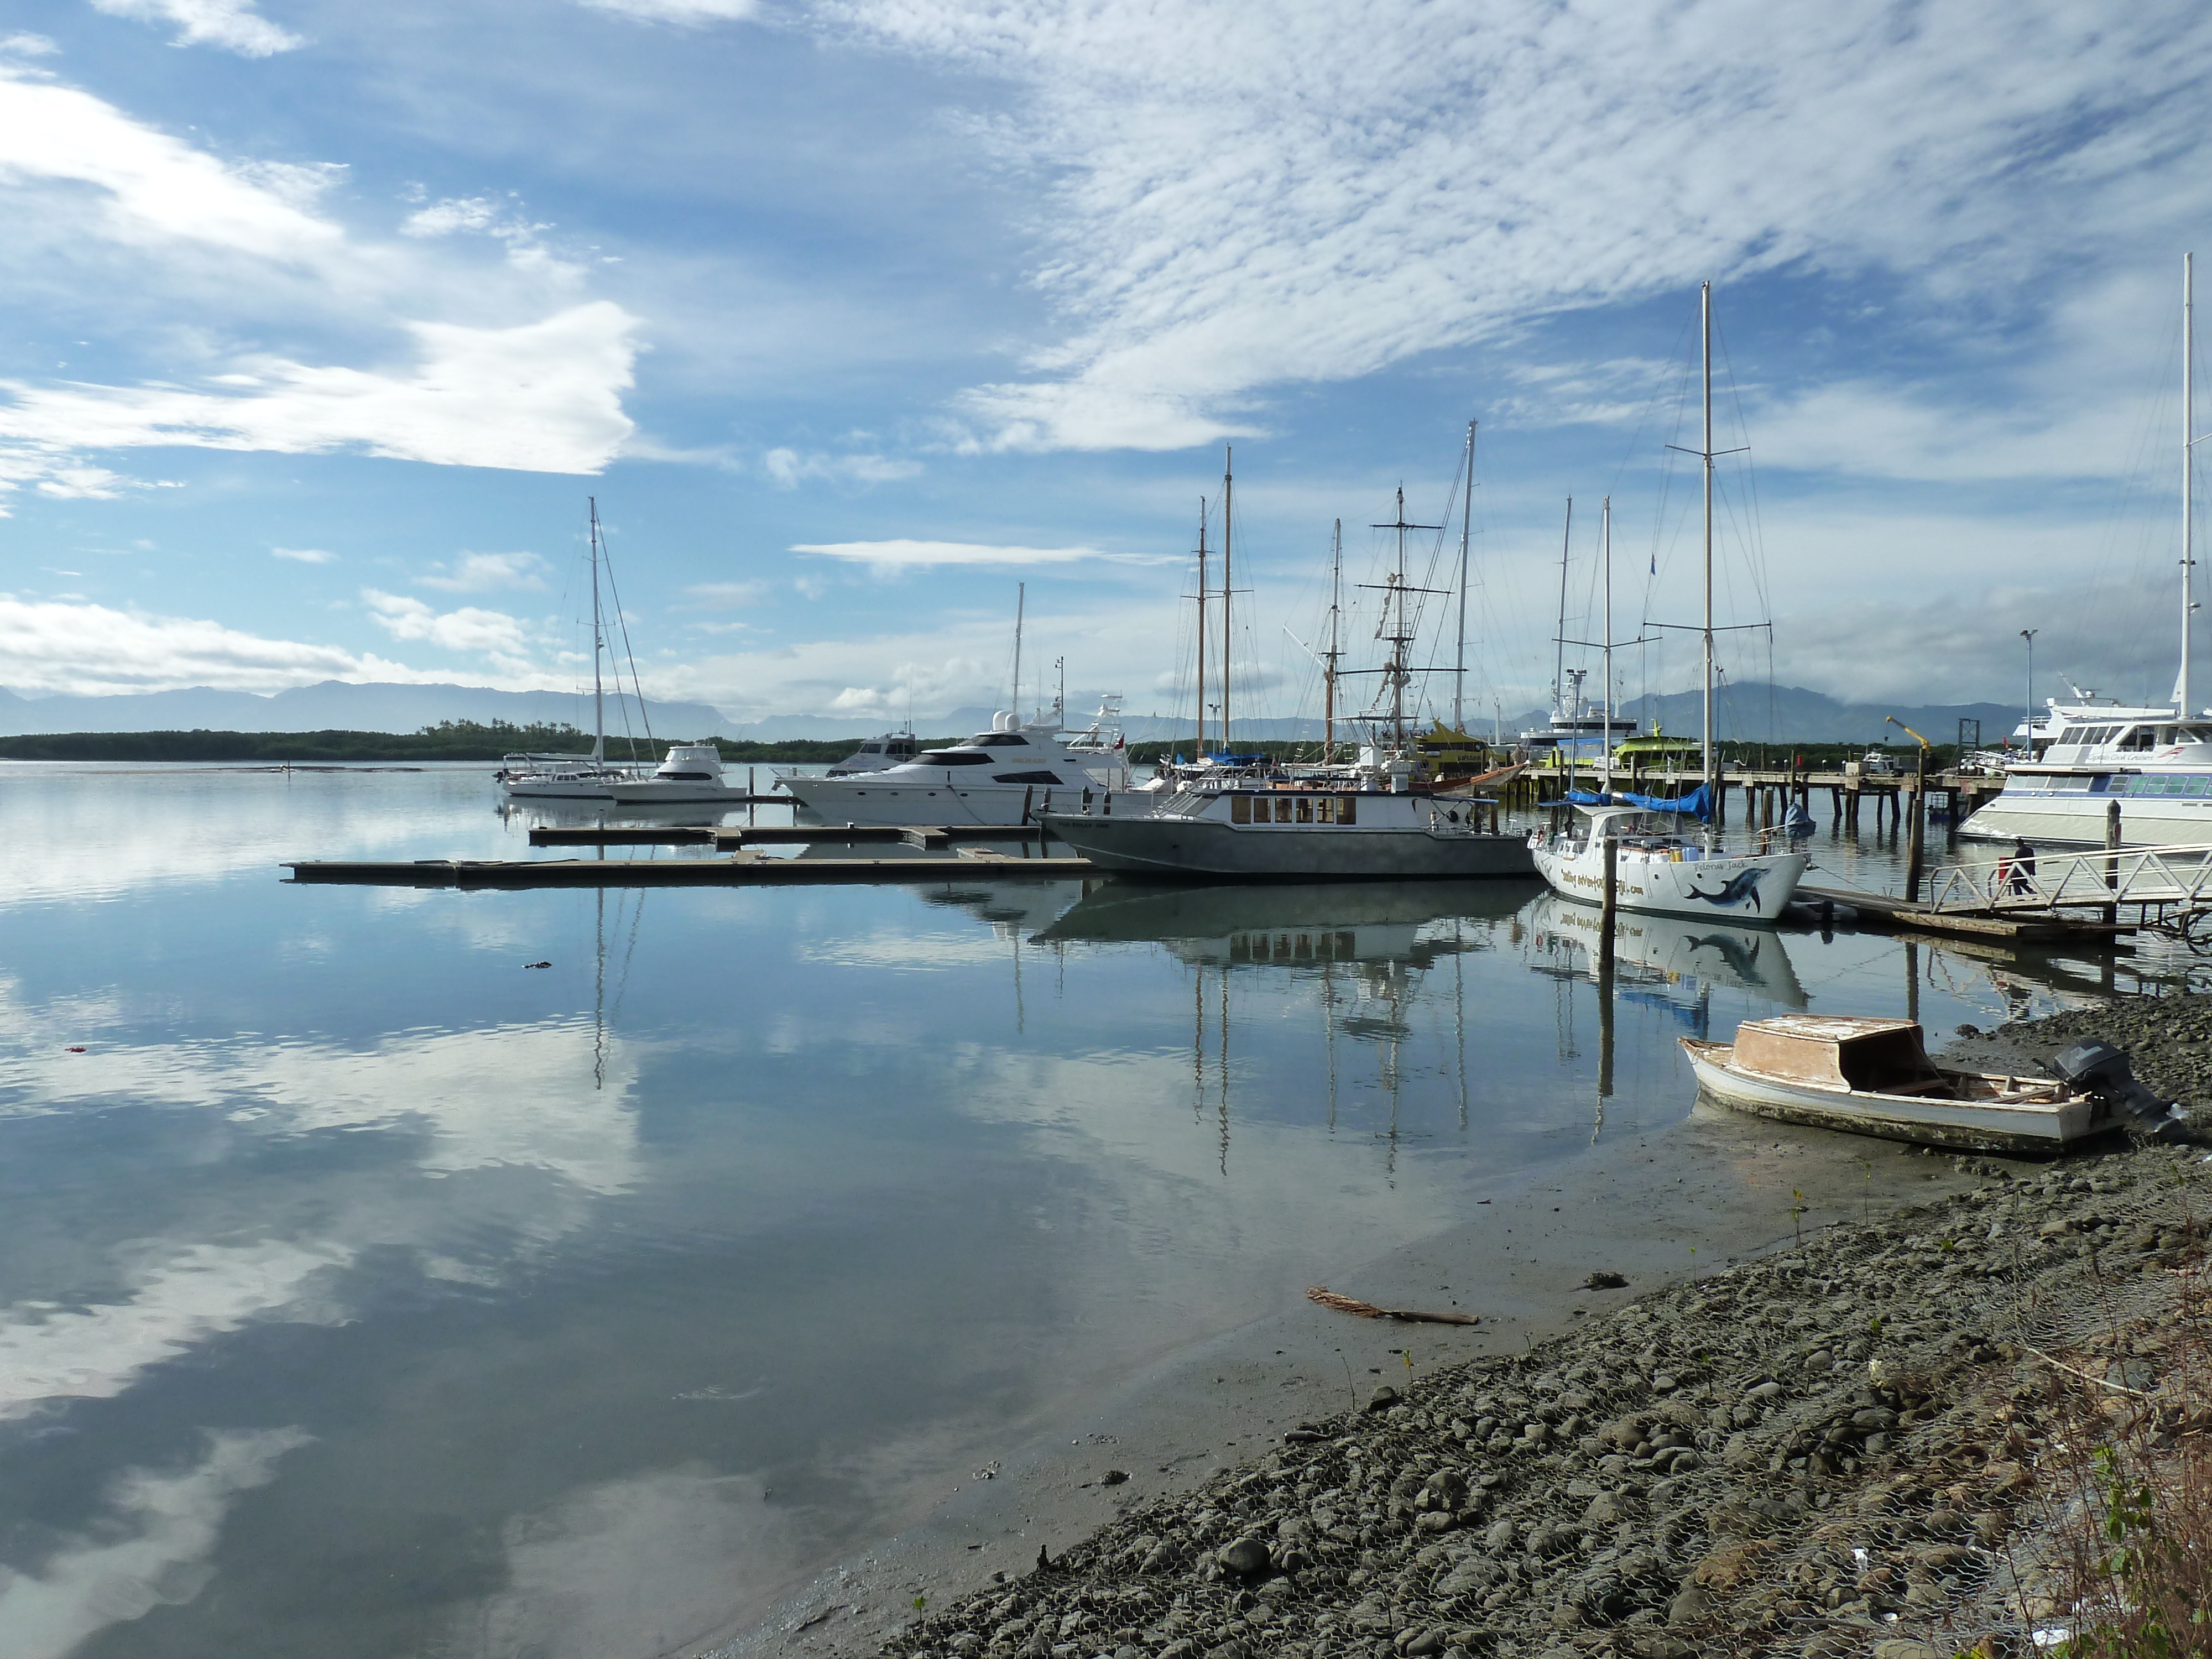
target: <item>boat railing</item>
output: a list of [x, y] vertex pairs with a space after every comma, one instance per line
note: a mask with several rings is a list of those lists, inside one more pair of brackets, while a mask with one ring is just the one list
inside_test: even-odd
[[1985, 913], [2124, 905], [2154, 910], [2199, 908], [2212, 904], [2212, 850], [2201, 843], [2056, 853], [2039, 852], [2026, 859], [2011, 855], [1941, 867], [1931, 872], [1927, 903], [1936, 911]]

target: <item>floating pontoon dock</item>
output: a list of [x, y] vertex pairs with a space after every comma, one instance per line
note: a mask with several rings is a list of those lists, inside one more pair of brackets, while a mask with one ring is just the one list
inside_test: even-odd
[[815, 859], [774, 858], [747, 851], [714, 858], [554, 860], [532, 860], [303, 861], [283, 864], [295, 883], [472, 889], [626, 886], [773, 885], [840, 884], [896, 884], [1073, 878], [1097, 873], [1097, 866], [1080, 857], [1022, 857], [963, 850], [957, 859], [878, 858]]

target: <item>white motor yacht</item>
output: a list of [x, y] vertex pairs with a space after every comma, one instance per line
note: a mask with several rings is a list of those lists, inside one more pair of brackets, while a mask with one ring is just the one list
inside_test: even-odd
[[725, 782], [719, 747], [713, 740], [672, 745], [660, 765], [650, 776], [610, 785], [609, 795], [616, 803], [630, 807], [659, 804], [744, 800], [748, 790]]
[[1131, 787], [1125, 747], [1076, 749], [1060, 740], [1059, 718], [1024, 724], [1004, 711], [994, 718], [994, 729], [944, 748], [923, 750], [907, 762], [877, 771], [845, 776], [780, 776], [777, 784], [823, 821], [835, 824], [1014, 825], [1033, 821], [1038, 813], [1054, 804], [1076, 805], [1087, 795], [1126, 791]]
[[2118, 803], [2121, 842], [2135, 846], [2212, 846], [2212, 721], [2191, 710], [2191, 636], [2193, 613], [2193, 449], [2201, 440], [2193, 431], [2193, 256], [2185, 255], [2182, 328], [2182, 513], [2179, 664], [2170, 708], [2104, 706], [2077, 687], [2074, 704], [2047, 701], [2048, 717], [2023, 725], [2028, 758], [2009, 764], [2001, 795], [1967, 817], [1959, 833], [1973, 837], [2043, 839], [2104, 844], [2112, 804]]

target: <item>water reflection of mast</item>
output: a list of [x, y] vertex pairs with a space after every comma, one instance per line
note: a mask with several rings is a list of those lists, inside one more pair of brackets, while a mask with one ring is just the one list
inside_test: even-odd
[[1219, 1166], [1221, 1174], [1226, 1176], [1226, 1162], [1230, 1137], [1229, 1079], [1229, 977], [1225, 963], [1219, 975], [1218, 1066]]
[[1459, 1104], [1459, 1127], [1462, 1133], [1467, 1130], [1468, 1120], [1468, 1096], [1466, 1052], [1466, 1038], [1462, 933], [1463, 919], [1455, 917], [1454, 921], [1455, 1019], [1457, 1056], [1457, 1074]]
[[1321, 963], [1323, 994], [1323, 1029], [1328, 1079], [1328, 1128], [1333, 1133], [1335, 1127], [1338, 1100], [1338, 1077], [1334, 1042], [1336, 997], [1333, 987], [1333, 955], [1324, 957]]

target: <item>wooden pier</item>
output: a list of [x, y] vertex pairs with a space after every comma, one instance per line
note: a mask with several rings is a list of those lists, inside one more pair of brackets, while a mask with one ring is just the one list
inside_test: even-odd
[[2044, 912], [2032, 916], [1960, 913], [1882, 894], [1800, 884], [1796, 892], [1796, 904], [1816, 909], [1825, 902], [1856, 912], [1856, 925], [1865, 929], [1980, 939], [2022, 945], [2068, 944], [2110, 946], [2115, 939], [2135, 933], [2135, 927]]
[[1037, 826], [840, 826], [792, 825], [726, 827], [711, 826], [562, 826], [534, 828], [528, 833], [531, 846], [712, 845], [726, 852], [762, 846], [900, 844], [933, 851], [961, 842], [1036, 843], [1044, 835]]
[[751, 886], [851, 884], [896, 884], [1080, 878], [1097, 873], [1097, 866], [1080, 857], [1022, 857], [963, 849], [954, 860], [896, 857], [812, 860], [768, 857], [750, 850], [713, 858], [485, 860], [435, 860], [412, 861], [300, 861], [283, 864], [294, 882], [307, 884], [503, 890], [618, 886]]

